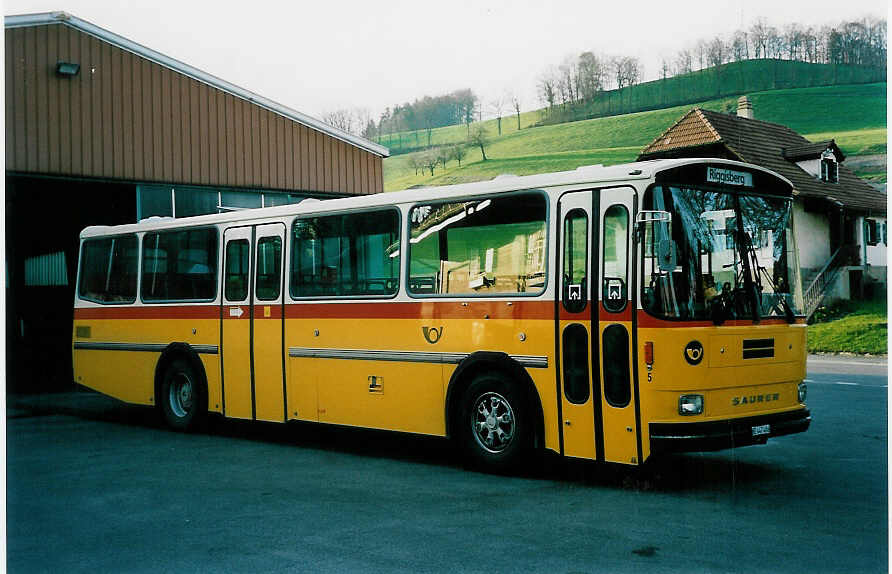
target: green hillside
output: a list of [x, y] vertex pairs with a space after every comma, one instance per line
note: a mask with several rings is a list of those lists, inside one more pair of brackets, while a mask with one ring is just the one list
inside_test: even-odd
[[[437, 168], [432, 178], [428, 172], [416, 174], [411, 161], [425, 152], [393, 156], [384, 160], [384, 184], [387, 191], [419, 185], [440, 185], [489, 179], [504, 172], [519, 175], [565, 170], [596, 163], [611, 164], [634, 161], [641, 149], [676, 121], [694, 105], [711, 110], [730, 112], [736, 109], [736, 97], [731, 97], [665, 109], [553, 125], [535, 126], [539, 111], [522, 114], [520, 131], [515, 117], [502, 119], [502, 136], [497, 136], [495, 119], [483, 123], [492, 140], [485, 150], [489, 161], [483, 162], [478, 148], [469, 148], [460, 168], [454, 160], [447, 162], [447, 169]], [[785, 124], [812, 140], [834, 138], [848, 157], [886, 153], [886, 83], [776, 90], [749, 94], [757, 119]], [[466, 141], [467, 129], [464, 125], [433, 129], [431, 139], [433, 146]]]
[[[646, 82], [618, 90], [605, 90], [596, 100], [557, 106], [546, 115], [538, 111], [521, 114], [520, 123], [522, 128], [532, 125], [553, 124], [674, 107], [698, 102], [731, 97], [768, 90], [861, 84], [885, 81], [885, 69], [850, 65], [816, 64], [796, 61], [760, 59], [730, 63], [664, 79]], [[376, 141], [388, 147], [393, 155], [418, 151], [428, 147], [463, 141], [467, 136], [467, 126], [456, 126], [432, 129], [429, 139], [427, 130], [383, 134]], [[502, 134], [517, 130], [517, 118], [508, 114], [502, 120]]]
[[772, 59], [757, 59], [730, 63], [685, 74], [639, 84], [618, 90], [607, 91], [593, 101], [560, 108], [546, 119], [544, 123], [558, 123], [632, 112], [659, 109], [705, 100], [736, 96], [747, 93], [790, 88], [800, 88], [881, 82], [886, 80], [885, 69], [862, 66], [821, 64]]

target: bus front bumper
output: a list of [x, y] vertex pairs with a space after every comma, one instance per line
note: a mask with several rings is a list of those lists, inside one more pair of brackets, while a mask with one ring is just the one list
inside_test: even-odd
[[653, 423], [649, 424], [651, 447], [651, 452], [655, 454], [673, 452], [710, 451], [764, 443], [769, 438], [806, 431], [811, 421], [810, 412], [805, 408], [797, 410], [735, 419], [728, 419], [719, 421], [680, 423]]

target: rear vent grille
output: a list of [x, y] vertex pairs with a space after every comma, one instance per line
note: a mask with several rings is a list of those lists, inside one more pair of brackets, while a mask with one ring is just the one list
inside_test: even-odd
[[743, 340], [743, 359], [769, 358], [774, 357], [774, 338], [768, 338], [766, 339], [759, 339]]

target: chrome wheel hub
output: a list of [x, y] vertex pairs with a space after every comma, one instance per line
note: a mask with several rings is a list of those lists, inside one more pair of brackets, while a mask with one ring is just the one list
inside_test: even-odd
[[473, 411], [472, 428], [475, 440], [485, 450], [492, 453], [497, 453], [506, 449], [513, 439], [516, 431], [516, 422], [512, 407], [504, 397], [494, 392], [487, 392], [480, 396], [475, 402]]
[[170, 385], [169, 398], [169, 402], [172, 412], [178, 417], [186, 417], [191, 410], [193, 402], [193, 385], [191, 380], [185, 373], [177, 373]]

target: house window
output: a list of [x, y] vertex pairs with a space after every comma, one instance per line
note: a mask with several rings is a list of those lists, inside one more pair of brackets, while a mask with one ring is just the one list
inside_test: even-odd
[[834, 158], [830, 157], [824, 157], [821, 161], [821, 180], [832, 183], [838, 183], [838, 165]]
[[866, 219], [865, 222], [866, 244], [873, 246], [878, 244], [878, 225], [876, 220], [870, 219]]

